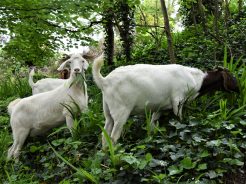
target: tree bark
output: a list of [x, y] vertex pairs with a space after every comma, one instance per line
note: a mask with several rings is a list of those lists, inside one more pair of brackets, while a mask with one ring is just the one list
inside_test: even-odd
[[207, 34], [208, 33], [206, 25], [206, 21], [204, 9], [203, 5], [202, 0], [198, 0], [198, 8], [201, 19], [202, 26], [205, 34]]
[[106, 33], [105, 42], [105, 50], [107, 62], [108, 65], [112, 66], [113, 64], [114, 48], [114, 39], [113, 20], [112, 13], [110, 13], [110, 10], [109, 12], [105, 12], [105, 23], [104, 28]]
[[229, 4], [228, 0], [225, 0], [224, 3], [224, 17], [225, 31], [225, 32], [228, 37], [228, 22], [230, 15]]
[[214, 31], [216, 36], [218, 36], [219, 32], [218, 26], [219, 12], [219, 7], [218, 0], [215, 0], [214, 16]]
[[242, 13], [243, 4], [242, 0], [238, 0], [238, 14], [240, 18]]
[[229, 21], [227, 20], [231, 17], [230, 16], [229, 4], [228, 0], [225, 0], [225, 17], [227, 21]]
[[195, 9], [194, 4], [192, 4], [191, 15], [193, 23], [195, 27], [196, 33], [198, 32], [197, 27], [197, 22], [195, 13]]
[[[121, 6], [121, 11], [122, 16], [121, 18], [123, 25], [122, 24], [122, 29], [120, 29], [120, 35], [123, 41], [123, 46], [127, 62], [131, 61], [131, 48], [133, 43], [131, 25], [133, 17], [133, 15], [128, 4], [126, 3], [122, 3]], [[119, 27], [121, 27], [120, 25]]]
[[[218, 37], [219, 33], [218, 25], [219, 13], [219, 7], [218, 0], [215, 0], [214, 15], [214, 22], [213, 20], [214, 28], [214, 33], [216, 38]], [[217, 50], [216, 48], [214, 51], [214, 59], [216, 62], [217, 58]], [[215, 47], [217, 48], [217, 46]]]
[[168, 45], [168, 49], [170, 58], [170, 62], [172, 63], [176, 63], [175, 58], [174, 49], [171, 33], [169, 22], [169, 20], [167, 10], [165, 3], [165, 1], [164, 0], [160, 0], [161, 4], [162, 11], [164, 19], [165, 30], [167, 38]]

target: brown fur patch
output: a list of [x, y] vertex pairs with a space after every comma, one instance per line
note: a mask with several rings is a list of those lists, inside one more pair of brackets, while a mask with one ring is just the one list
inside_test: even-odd
[[60, 78], [63, 79], [68, 79], [70, 75], [70, 72], [67, 70], [62, 70], [60, 73]]
[[201, 87], [199, 91], [199, 96], [203, 95], [209, 92], [218, 91], [225, 91], [230, 92], [234, 91], [235, 92], [239, 92], [238, 82], [237, 81], [235, 77], [226, 70], [216, 70], [212, 71], [208, 71], [207, 74], [207, 75], [204, 79]]

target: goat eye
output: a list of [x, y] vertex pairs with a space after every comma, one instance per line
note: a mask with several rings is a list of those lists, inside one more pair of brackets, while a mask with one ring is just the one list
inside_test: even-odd
[[67, 62], [70, 64], [71, 64], [71, 61]]

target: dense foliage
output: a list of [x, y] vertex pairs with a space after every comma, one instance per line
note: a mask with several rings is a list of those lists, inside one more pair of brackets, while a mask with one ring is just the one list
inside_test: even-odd
[[59, 128], [49, 134], [47, 138], [28, 139], [20, 158], [19, 162], [5, 160], [7, 148], [11, 142], [9, 120], [6, 110], [7, 104], [16, 97], [30, 96], [30, 89], [27, 85], [27, 78], [19, 80], [18, 76], [5, 79], [0, 85], [1, 101], [1, 137], [0, 148], [3, 153], [0, 160], [2, 166], [0, 180], [4, 182], [23, 183], [29, 182], [36, 183], [43, 181], [47, 183], [73, 183], [90, 181], [102, 183], [118, 182], [143, 183], [175, 183], [184, 181], [189, 182], [214, 183], [226, 181], [230, 182], [226, 176], [234, 172], [239, 173], [232, 179], [237, 182], [236, 177], [244, 177], [242, 173], [244, 166], [246, 146], [245, 128], [246, 76], [245, 66], [237, 67], [232, 63], [225, 63], [226, 67], [233, 71], [240, 81], [241, 94], [232, 94], [218, 93], [200, 98], [189, 104], [185, 105], [184, 121], [180, 121], [168, 111], [151, 133], [150, 128], [150, 112], [146, 112], [146, 117], [132, 117], [128, 122], [119, 144], [113, 146], [109, 139], [107, 144], [111, 145], [109, 152], [101, 150], [101, 128], [104, 119], [101, 106], [101, 93], [93, 83], [90, 71], [87, 75], [88, 92], [90, 96], [89, 111], [79, 117], [75, 122], [74, 132], [72, 138], [66, 126]]
[[[57, 62], [61, 55], [58, 51], [63, 47], [67, 48], [82, 45], [95, 45], [91, 36], [100, 30], [106, 33], [105, 48], [114, 63], [106, 63], [117, 66], [140, 63], [166, 64], [170, 62], [167, 43], [164, 31], [164, 24], [159, 1], [146, 0], [142, 2], [137, 0], [120, 1], [94, 1], [90, 0], [78, 1], [53, 0], [41, 1], [20, 1], [1, 0], [0, 5], [0, 32], [10, 36], [10, 41], [0, 50], [0, 153], [0, 183], [58, 183], [62, 184], [75, 183], [206, 183], [230, 183], [243, 184], [246, 179], [245, 153], [246, 149], [246, 54], [246, 10], [245, 3], [241, 1], [170, 0], [166, 1], [175, 51], [176, 62], [180, 64], [197, 67], [203, 69], [210, 69], [218, 65], [223, 66], [235, 75], [239, 82], [240, 88], [240, 94], [218, 92], [204, 96], [184, 105], [184, 118], [181, 122], [171, 111], [167, 111], [152, 130], [150, 126], [151, 112], [145, 112], [145, 117], [133, 116], [128, 120], [118, 144], [113, 145], [103, 128], [104, 122], [101, 92], [95, 85], [92, 79], [91, 68], [86, 74], [89, 98], [89, 107], [87, 112], [76, 116], [72, 136], [65, 126], [52, 130], [47, 137], [29, 138], [23, 148], [19, 161], [6, 160], [7, 151], [12, 142], [11, 129], [7, 112], [7, 106], [14, 98], [31, 96], [31, 89], [28, 84], [28, 65], [36, 65], [40, 67], [36, 76], [36, 80], [42, 77], [57, 77]], [[107, 138], [108, 150], [101, 150], [101, 136], [102, 132]], [[175, 32], [175, 26], [179, 21], [183, 22], [183, 31]], [[112, 67], [106, 65], [103, 69], [104, 77], [111, 71]], [[181, 5], [177, 16], [173, 16], [177, 4]]]
[[[68, 47], [74, 46], [72, 41], [78, 40], [79, 44], [86, 45], [91, 41], [90, 33], [92, 33], [92, 26], [96, 20], [96, 18], [93, 13], [97, 12], [97, 1], [80, 1], [76, 0], [68, 1], [61, 0], [57, 1], [51, 0], [45, 1], [17, 1], [5, 0], [0, 2], [0, 15], [1, 13], [0, 21], [1, 27], [0, 32], [9, 34], [11, 38], [9, 43], [4, 48], [8, 57], [13, 57], [20, 62], [28, 64], [36, 64], [34, 65], [45, 63], [61, 46], [67, 46], [62, 44], [66, 41]], [[90, 22], [86, 21], [90, 19]]]

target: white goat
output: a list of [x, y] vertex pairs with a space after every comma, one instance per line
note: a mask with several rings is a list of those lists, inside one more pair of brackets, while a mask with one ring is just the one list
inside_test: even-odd
[[35, 73], [34, 68], [30, 71], [29, 76], [29, 81], [28, 79], [29, 85], [30, 85], [32, 89], [32, 93], [33, 95], [36, 94], [49, 91], [54, 89], [65, 83], [66, 79], [51, 78], [47, 78], [43, 79], [40, 80], [35, 83], [33, 81], [33, 77]]
[[[61, 79], [55, 78], [48, 78], [42, 79], [38, 81], [35, 84], [33, 81], [33, 77], [35, 73], [34, 70], [34, 68], [30, 71], [29, 76], [29, 81], [28, 79], [29, 84], [32, 89], [32, 93], [33, 95], [36, 94], [52, 90], [65, 83], [66, 79], [69, 78], [70, 73], [70, 69], [68, 67], [64, 67], [60, 72]], [[93, 59], [97, 56], [99, 51], [95, 51], [91, 48], [88, 50], [84, 50], [83, 53], [82, 52], [84, 58], [89, 60]], [[62, 61], [63, 62], [70, 58], [74, 54], [63, 54], [63, 58], [58, 62]]]
[[69, 79], [67, 79], [65, 83], [54, 90], [38, 94], [25, 98], [16, 100], [10, 103], [8, 107], [8, 111], [11, 117], [10, 120], [13, 136], [14, 141], [8, 152], [8, 158], [14, 157], [14, 158], [18, 157], [21, 148], [24, 142], [28, 135], [32, 136], [41, 135], [49, 130], [62, 124], [66, 121], [68, 128], [71, 129], [73, 125], [73, 120], [67, 108], [65, 108], [63, 104], [67, 104], [74, 108], [74, 100], [78, 104], [81, 111], [86, 110], [88, 102], [87, 89], [86, 83], [78, 80], [74, 80], [81, 75], [83, 75], [88, 66], [88, 62], [79, 54], [73, 54], [70, 59], [63, 62], [58, 69], [60, 72], [65, 66], [69, 65], [71, 69], [71, 74]]
[[[103, 105], [104, 115], [106, 119], [104, 128], [115, 144], [120, 136], [124, 125], [130, 115], [142, 113], [147, 109], [153, 112], [152, 119], [152, 123], [160, 117], [162, 111], [168, 109], [173, 109], [174, 114], [182, 118], [182, 107], [183, 103], [187, 98], [192, 99], [211, 90], [227, 90], [238, 91], [236, 79], [225, 70], [218, 70], [211, 72], [204, 72], [198, 69], [175, 64], [163, 65], [159, 65], [139, 64], [120, 67], [113, 71], [104, 78], [100, 73], [100, 70], [103, 63], [103, 55], [95, 60], [93, 64], [93, 78], [98, 87], [102, 90], [103, 98]], [[103, 135], [102, 143], [105, 148], [105, 139]]]

